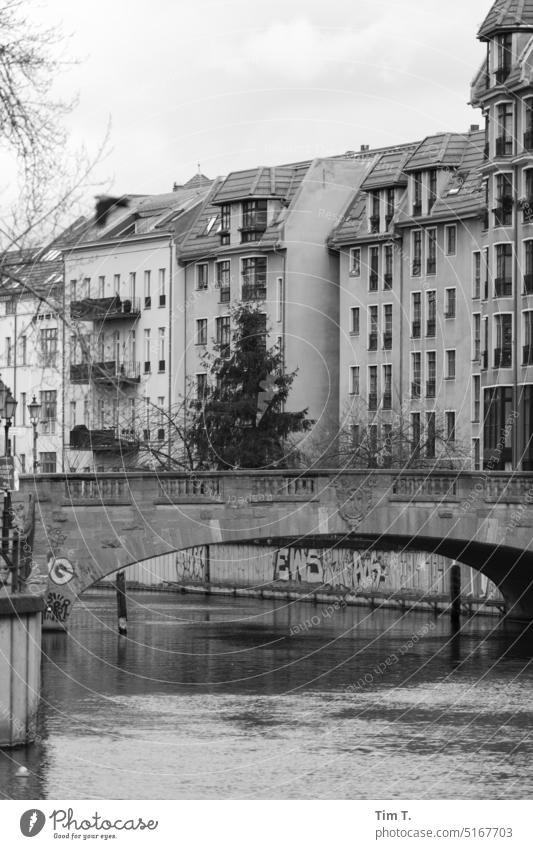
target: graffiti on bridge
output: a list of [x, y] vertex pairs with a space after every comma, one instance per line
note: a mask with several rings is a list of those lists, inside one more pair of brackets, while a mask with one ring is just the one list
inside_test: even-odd
[[280, 580], [322, 584], [349, 589], [385, 589], [388, 575], [388, 565], [382, 554], [371, 552], [295, 548], [278, 549], [274, 554], [274, 580]]
[[197, 581], [202, 582], [206, 580], [207, 576], [207, 546], [202, 545], [177, 552], [176, 557], [176, 569], [178, 581]]

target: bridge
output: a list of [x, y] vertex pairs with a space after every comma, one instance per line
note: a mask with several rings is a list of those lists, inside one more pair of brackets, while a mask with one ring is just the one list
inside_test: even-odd
[[285, 546], [295, 543], [317, 547], [377, 545], [381, 548], [400, 548], [437, 553], [478, 569], [498, 586], [506, 601], [508, 616], [524, 620], [533, 620], [533, 474], [483, 472], [370, 470], [366, 471], [288, 471], [256, 472], [244, 471], [177, 474], [149, 472], [21, 476], [14, 512], [26, 510], [33, 499], [36, 513], [32, 556], [42, 576], [48, 576], [47, 601], [56, 623], [64, 623], [76, 598], [87, 588], [112, 571], [155, 556], [197, 546], [218, 543], [251, 543]]

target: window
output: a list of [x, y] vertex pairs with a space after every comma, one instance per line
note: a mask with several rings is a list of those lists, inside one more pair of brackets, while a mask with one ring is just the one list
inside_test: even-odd
[[221, 206], [221, 216], [220, 233], [221, 245], [225, 245], [230, 244], [231, 214], [231, 207], [228, 203]]
[[5, 358], [6, 366], [12, 366], [12, 342], [11, 337], [5, 337]]
[[481, 380], [479, 375], [475, 375], [472, 379], [472, 385], [473, 407], [472, 412], [473, 422], [478, 423], [480, 420], [480, 407], [481, 385]]
[[384, 257], [385, 263], [383, 285], [384, 290], [391, 290], [393, 287], [393, 249], [392, 245], [386, 245], [384, 249]]
[[495, 176], [495, 189], [496, 205], [494, 209], [494, 222], [495, 226], [511, 226], [513, 221], [513, 183], [512, 174], [502, 173]]
[[360, 307], [352, 307], [350, 310], [350, 335], [359, 335], [360, 331]]
[[523, 211], [523, 216], [524, 222], [529, 223], [533, 220], [533, 169], [531, 168], [524, 171], [525, 179], [525, 192], [526, 202]]
[[87, 277], [83, 279], [82, 288], [82, 297], [87, 298], [91, 297], [90, 296], [90, 288], [91, 278]]
[[215, 325], [216, 323], [216, 343], [219, 347], [220, 355], [224, 357], [229, 355], [230, 337], [230, 316], [221, 316], [216, 318]]
[[57, 352], [58, 332], [57, 328], [46, 328], [39, 331], [40, 352], [42, 359], [41, 365], [45, 366], [53, 366], [56, 364]]
[[370, 213], [369, 224], [369, 233], [380, 233], [380, 196], [379, 191], [372, 191], [369, 196]]
[[144, 305], [145, 309], [151, 308], [151, 272], [148, 270], [144, 270]]
[[198, 400], [206, 398], [208, 385], [207, 384], [207, 373], [196, 373], [196, 396]]
[[496, 264], [495, 291], [495, 297], [512, 297], [513, 291], [512, 254], [512, 246], [509, 242], [508, 244], [500, 244], [496, 245]]
[[114, 293], [116, 294], [120, 292], [121, 279], [121, 275], [119, 273], [114, 275]]
[[387, 189], [386, 198], [386, 217], [385, 221], [387, 230], [389, 229], [395, 212], [395, 189], [391, 187]]
[[451, 411], [445, 411], [445, 418], [446, 438], [449, 443], [455, 442], [456, 434], [456, 416], [455, 412]]
[[418, 173], [413, 174], [413, 205], [412, 212], [413, 216], [420, 216], [422, 213], [422, 176], [421, 172], [416, 172]]
[[523, 365], [533, 365], [533, 311], [528, 310], [524, 312], [524, 332]]
[[69, 416], [70, 422], [70, 427], [72, 428], [76, 426], [77, 404], [76, 400], [70, 402], [69, 406], [70, 410]]
[[375, 246], [370, 248], [370, 261], [369, 284], [369, 291], [378, 291], [379, 271], [379, 248]]
[[230, 260], [224, 260], [216, 263], [216, 286], [220, 291], [220, 302], [225, 303], [230, 301], [231, 294], [230, 285], [230, 279], [231, 269]]
[[132, 301], [136, 298], [136, 272], [130, 272], [129, 277], [129, 290]]
[[159, 361], [158, 370], [160, 372], [164, 372], [166, 367], [165, 340], [165, 327], [160, 327], [158, 330], [158, 357]]
[[70, 298], [71, 302], [72, 302], [76, 301], [77, 293], [77, 279], [72, 279], [74, 280], [70, 280]]
[[496, 108], [496, 157], [513, 155], [513, 107], [511, 103], [500, 103]]
[[242, 300], [246, 301], [255, 300], [262, 300], [266, 299], [267, 292], [266, 287], [267, 261], [267, 257], [251, 257], [242, 259]]
[[436, 264], [437, 260], [436, 256], [437, 240], [437, 232], [436, 228], [429, 228], [427, 231], [427, 260], [426, 264], [427, 268], [427, 274], [432, 275], [436, 274]]
[[456, 317], [456, 288], [449, 288], [445, 290], [445, 318], [450, 319]]
[[41, 420], [43, 423], [43, 432], [48, 433], [54, 433], [57, 416], [57, 394], [56, 390], [46, 390], [40, 392], [41, 412]]
[[422, 375], [421, 368], [422, 370], [421, 353], [419, 352], [413, 352], [411, 355], [411, 398], [420, 398], [421, 394]]
[[100, 298], [104, 298], [105, 296], [105, 276], [99, 276], [98, 279], [98, 297]]
[[445, 376], [447, 380], [454, 380], [456, 377], [456, 353], [455, 349], [451, 349], [446, 351], [446, 371]]
[[506, 33], [496, 36], [495, 43], [495, 60], [494, 64], [495, 70], [495, 80], [497, 84], [503, 83], [509, 76], [512, 64], [512, 34]]
[[393, 334], [392, 328], [393, 314], [393, 308], [392, 304], [387, 304], [383, 306], [383, 350], [392, 350]]
[[378, 347], [378, 307], [374, 305], [369, 307], [369, 332], [368, 349], [371, 351], [376, 351]]
[[426, 412], [426, 457], [430, 459], [435, 457], [436, 437], [436, 419], [435, 412]]
[[198, 319], [196, 322], [196, 345], [207, 345], [207, 328], [208, 322], [206, 318], [202, 319]]
[[243, 242], [257, 241], [263, 234], [266, 229], [267, 223], [267, 200], [251, 200], [243, 203], [242, 208], [242, 217], [241, 240]]
[[368, 397], [368, 406], [369, 410], [373, 411], [377, 410], [378, 388], [377, 382], [378, 378], [377, 366], [368, 366], [368, 388], [369, 392]]
[[422, 231], [415, 231], [412, 235], [412, 270], [411, 272], [412, 276], [420, 276], [421, 272], [422, 254]]
[[426, 371], [427, 375], [426, 388], [426, 398], [434, 398], [436, 395], [436, 351], [431, 351], [426, 353]]
[[7, 301], [6, 300], [5, 309], [5, 314], [8, 315], [12, 315], [16, 314], [16, 301], [15, 299], [11, 299]]
[[473, 253], [473, 276], [472, 295], [473, 299], [479, 299], [481, 292], [481, 251], [477, 251]]
[[166, 304], [166, 268], [160, 268], [158, 272], [159, 299], [159, 307], [164, 307]]
[[20, 337], [20, 351], [21, 365], [27, 365], [27, 338], [25, 334]]
[[421, 292], [413, 292], [411, 298], [411, 334], [412, 338], [420, 338], [421, 336]]
[[489, 296], [489, 249], [488, 247], [484, 249], [484, 286], [483, 299], [487, 300]]
[[480, 361], [481, 349], [481, 316], [478, 312], [473, 314], [472, 337], [472, 357], [475, 362]]
[[355, 395], [360, 395], [360, 366], [350, 366], [350, 385], [349, 390], [350, 394]]
[[480, 445], [480, 440], [481, 439], [477, 438], [472, 439], [472, 444], [473, 462], [474, 470], [480, 470], [481, 466]]
[[446, 255], [450, 256], [456, 254], [456, 248], [457, 230], [456, 225], [447, 225], [445, 228], [445, 245]]
[[525, 149], [531, 151], [533, 148], [533, 98], [527, 98], [524, 102], [524, 134], [523, 145]]
[[436, 292], [433, 290], [426, 293], [426, 303], [427, 315], [426, 334], [427, 337], [436, 337]]
[[52, 474], [56, 474], [56, 452], [41, 452], [40, 454], [39, 469], [40, 473], [45, 474], [47, 473]]
[[149, 373], [151, 369], [150, 360], [151, 362], [151, 349], [150, 328], [144, 330], [144, 353], [145, 357], [144, 366], [144, 372]]
[[26, 473], [26, 455], [24, 454], [20, 454], [19, 456], [21, 472], [22, 474]]
[[90, 413], [89, 400], [84, 398], [83, 411], [83, 423], [88, 429], [90, 426]]
[[524, 242], [524, 263], [525, 267], [524, 274], [523, 294], [533, 294], [533, 240], [528, 240]]
[[429, 172], [428, 200], [428, 214], [431, 213], [433, 207], [437, 198], [437, 170], [432, 168]]
[[284, 292], [284, 286], [282, 277], [278, 277], [277, 280], [276, 314], [276, 322], [281, 322], [283, 318]]
[[392, 364], [387, 364], [382, 366], [383, 386], [383, 410], [389, 410], [392, 408]]
[[411, 413], [411, 449], [414, 456], [416, 457], [420, 454], [421, 440], [421, 415], [419, 412]]
[[349, 272], [351, 276], [359, 277], [361, 273], [361, 248], [351, 248], [350, 251], [350, 267]]
[[495, 326], [495, 334], [496, 346], [494, 350], [494, 367], [498, 369], [501, 368], [508, 368], [512, 367], [512, 339], [513, 323], [511, 314], [498, 314], [494, 316]]
[[157, 400], [158, 412], [159, 412], [158, 423], [157, 440], [165, 440], [165, 400], [164, 396], [159, 396]]

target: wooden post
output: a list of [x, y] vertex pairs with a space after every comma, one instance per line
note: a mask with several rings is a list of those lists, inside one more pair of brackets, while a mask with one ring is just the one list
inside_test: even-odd
[[127, 635], [127, 606], [125, 580], [125, 572], [123, 571], [117, 572], [116, 581], [117, 610], [118, 620], [118, 631], [120, 635]]
[[452, 625], [457, 627], [460, 623], [461, 609], [461, 567], [456, 561], [452, 561], [450, 572], [450, 590], [451, 612], [451, 619]]

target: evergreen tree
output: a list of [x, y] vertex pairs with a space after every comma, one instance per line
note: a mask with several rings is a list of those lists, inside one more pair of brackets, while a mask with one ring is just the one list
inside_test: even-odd
[[287, 444], [291, 435], [309, 430], [313, 423], [307, 418], [307, 409], [299, 412], [285, 412], [284, 408], [296, 373], [284, 373], [282, 351], [276, 346], [266, 348], [267, 332], [266, 317], [257, 306], [239, 305], [231, 310], [231, 330], [227, 338], [218, 341], [214, 346], [214, 353], [206, 353], [203, 358], [208, 378], [192, 406], [191, 421], [187, 434], [187, 441], [196, 454], [197, 467], [221, 470], [235, 468], [255, 469], [260, 468], [286, 468], [294, 458], [294, 453]]

